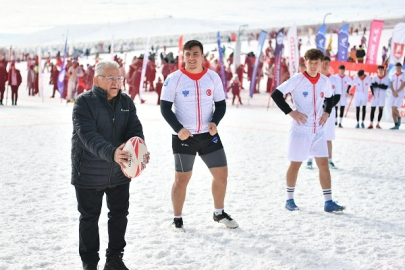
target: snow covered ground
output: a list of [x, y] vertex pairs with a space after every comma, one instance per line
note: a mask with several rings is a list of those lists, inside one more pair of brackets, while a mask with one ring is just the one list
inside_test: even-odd
[[[398, 270], [405, 269], [405, 216], [403, 192], [405, 188], [405, 175], [403, 157], [405, 150], [405, 128], [391, 132], [392, 122], [382, 122], [382, 130], [354, 129], [355, 123], [353, 109], [343, 121], [344, 128], [336, 130], [337, 139], [334, 143], [334, 160], [339, 169], [332, 171], [333, 198], [348, 208], [343, 214], [328, 214], [323, 211], [323, 197], [318, 178], [318, 170], [301, 169], [296, 191], [296, 201], [301, 210], [292, 213], [285, 210], [285, 175], [288, 165], [286, 158], [286, 145], [290, 119], [273, 104], [266, 110], [269, 95], [261, 93], [249, 101], [246, 89], [242, 94], [244, 105], [237, 107], [228, 102], [227, 114], [219, 126], [229, 165], [229, 179], [225, 210], [240, 223], [240, 228], [233, 230], [226, 229], [212, 220], [213, 204], [210, 189], [211, 176], [201, 160], [196, 159], [193, 176], [189, 186], [183, 215], [187, 233], [173, 233], [170, 228], [172, 213], [170, 194], [174, 173], [174, 164], [171, 149], [171, 130], [160, 114], [156, 93], [145, 92], [146, 103], [142, 105], [136, 100], [138, 115], [143, 125], [147, 144], [151, 154], [151, 161], [145, 172], [131, 183], [130, 212], [124, 261], [130, 269], [297, 269]], [[70, 182], [70, 154], [72, 126], [71, 120], [72, 104], [67, 105], [58, 99], [51, 99], [51, 86], [45, 84], [44, 101], [37, 97], [28, 97], [24, 83], [20, 88], [18, 106], [0, 106], [0, 270], [40, 269], [57, 270], [80, 269], [81, 265], [78, 249], [78, 214], [74, 189]], [[101, 256], [100, 269], [104, 266], [104, 251], [107, 247], [107, 210], [105, 204], [100, 218]], [[22, 62], [17, 67], [25, 74], [25, 67]]]

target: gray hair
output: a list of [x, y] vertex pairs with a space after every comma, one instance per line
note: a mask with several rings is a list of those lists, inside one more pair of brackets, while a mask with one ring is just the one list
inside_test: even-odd
[[119, 64], [114, 61], [107, 60], [103, 60], [103, 61], [98, 62], [95, 67], [95, 72], [94, 76], [102, 75], [103, 72], [105, 68], [115, 68], [119, 69]]

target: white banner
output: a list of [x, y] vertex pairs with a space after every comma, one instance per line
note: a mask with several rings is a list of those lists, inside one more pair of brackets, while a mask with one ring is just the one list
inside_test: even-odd
[[290, 76], [292, 76], [297, 73], [299, 72], [299, 57], [300, 59], [298, 48], [297, 28], [295, 24], [293, 24], [289, 29], [287, 38], [288, 42], [289, 58], [289, 70]]
[[139, 95], [142, 100], [142, 98], [143, 86], [145, 78], [147, 62], [148, 62], [149, 52], [150, 36], [147, 37], [147, 38], [145, 50], [143, 58], [143, 63], [141, 77], [140, 85], [139, 90]]
[[398, 62], [402, 63], [404, 53], [405, 41], [405, 23], [398, 23], [394, 28], [392, 36], [391, 46], [390, 50], [391, 50], [390, 60], [390, 64], [394, 65]]

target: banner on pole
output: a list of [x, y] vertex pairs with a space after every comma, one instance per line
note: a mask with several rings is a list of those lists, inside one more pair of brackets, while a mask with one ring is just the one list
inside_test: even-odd
[[267, 34], [267, 32], [263, 30], [262, 30], [259, 37], [259, 41], [256, 52], [256, 57], [250, 85], [250, 97], [254, 97], [253, 96], [255, 90], [256, 80], [258, 69], [258, 67], [262, 53], [264, 42], [266, 38]]

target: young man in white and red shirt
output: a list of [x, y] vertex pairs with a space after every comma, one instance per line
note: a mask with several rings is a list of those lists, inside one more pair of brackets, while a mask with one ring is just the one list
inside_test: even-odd
[[373, 96], [371, 102], [370, 124], [367, 129], [372, 129], [373, 127], [373, 122], [376, 109], [376, 107], [379, 107], [378, 121], [376, 127], [377, 129], [381, 129], [380, 125], [379, 125], [382, 117], [384, 105], [385, 105], [385, 101], [386, 89], [388, 88], [389, 84], [389, 80], [387, 76], [384, 76], [384, 66], [380, 65], [377, 70], [377, 76], [373, 77], [372, 80], [371, 88]]
[[[330, 81], [326, 76], [319, 73], [324, 55], [319, 49], [310, 49], [305, 53], [306, 71], [295, 75], [281, 85], [273, 92], [272, 97], [275, 102], [284, 113], [289, 115], [294, 119], [289, 133], [288, 158], [290, 165], [288, 169], [286, 178], [287, 188], [287, 193], [286, 210], [293, 211], [299, 210], [294, 201], [294, 193], [299, 169], [303, 161], [309, 156], [314, 156], [319, 169], [319, 177], [325, 200], [324, 211], [328, 212], [343, 211], [345, 207], [338, 205], [332, 200], [331, 179], [328, 163], [328, 150], [325, 136], [324, 127], [334, 106]], [[292, 96], [296, 110], [292, 110], [283, 97], [289, 92]]]
[[[321, 74], [325, 75], [329, 80], [331, 87], [333, 99], [333, 107], [330, 115], [324, 127], [325, 134], [325, 138], [327, 142], [328, 152], [329, 156], [328, 161], [329, 167], [332, 169], [337, 169], [333, 162], [332, 157], [332, 141], [335, 140], [335, 120], [336, 122], [335, 113], [335, 107], [339, 101], [341, 96], [340, 91], [336, 86], [336, 81], [335, 77], [331, 75], [329, 71], [330, 65], [330, 61], [331, 59], [327, 56], [325, 56], [322, 61], [321, 68]], [[310, 157], [307, 162], [307, 168], [312, 169], [312, 157]]]
[[399, 129], [401, 122], [400, 114], [398, 108], [401, 108], [403, 102], [405, 91], [404, 89], [405, 85], [405, 73], [402, 72], [402, 66], [399, 62], [395, 64], [396, 73], [392, 75], [390, 79], [391, 81], [391, 87], [392, 95], [390, 99], [390, 104], [392, 108], [392, 115], [395, 125], [392, 129]]
[[364, 122], [366, 114], [366, 106], [368, 101], [369, 89], [371, 85], [371, 78], [364, 73], [364, 70], [359, 70], [357, 76], [353, 79], [353, 83], [352, 87], [356, 86], [354, 98], [356, 109], [356, 115], [357, 123], [356, 128], [360, 128], [360, 122], [359, 124], [360, 114], [360, 107], [362, 107], [362, 119], [361, 128], [365, 128]]
[[336, 87], [337, 91], [338, 89], [340, 94], [340, 99], [336, 107], [335, 106], [336, 112], [336, 121], [337, 123], [338, 115], [338, 109], [340, 106], [339, 120], [338, 128], [343, 128], [342, 124], [342, 120], [344, 115], [345, 107], [347, 104], [347, 100], [346, 95], [347, 95], [352, 83], [352, 79], [347, 75], [345, 75], [345, 66], [340, 64], [339, 69], [339, 73], [334, 75], [335, 79]]
[[213, 219], [229, 228], [237, 228], [238, 224], [224, 210], [224, 200], [226, 191], [228, 170], [226, 157], [221, 140], [217, 132], [217, 125], [224, 116], [226, 108], [225, 95], [222, 82], [217, 73], [203, 67], [202, 63], [204, 59], [203, 46], [198, 40], [189, 40], [183, 46], [185, 67], [169, 75], [164, 84], [161, 96], [161, 111], [163, 116], [175, 132], [172, 137], [172, 145], [175, 162], [175, 179], [171, 194], [174, 212], [174, 230], [184, 231], [183, 225], [182, 212], [186, 194], [186, 189], [192, 174], [192, 170], [196, 154], [198, 153], [209, 169], [213, 177], [212, 188], [215, 209]]

